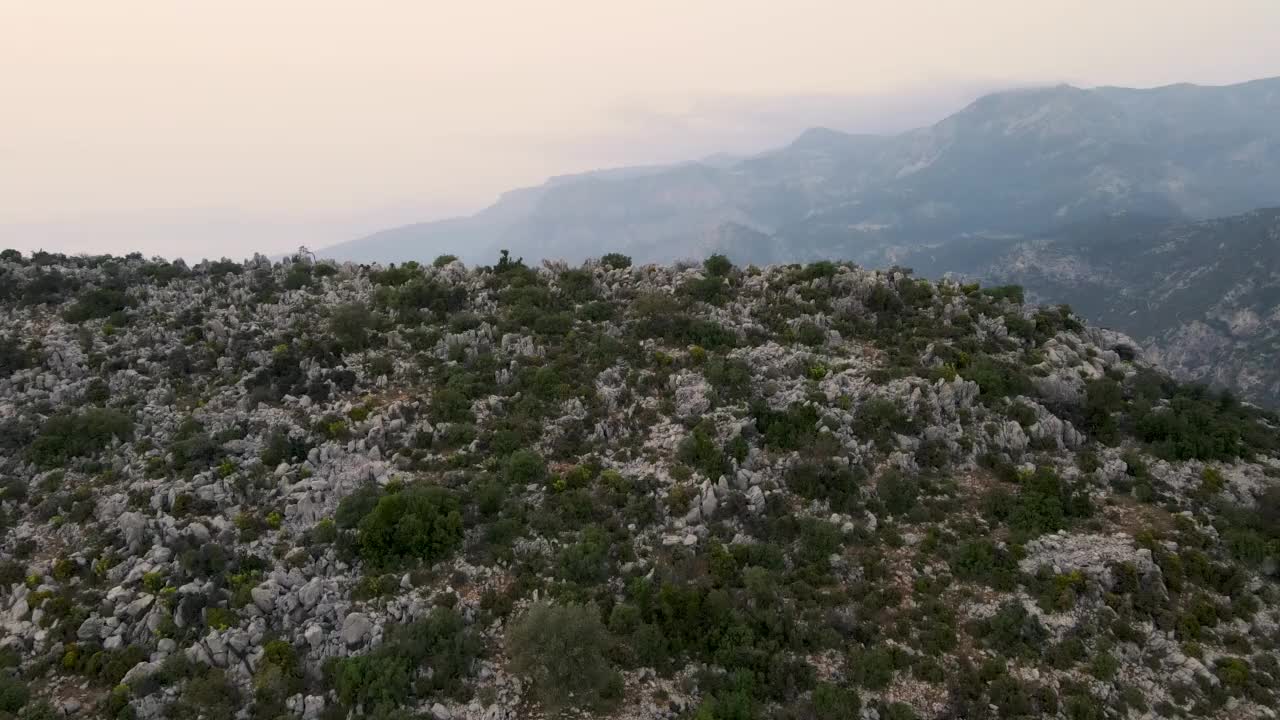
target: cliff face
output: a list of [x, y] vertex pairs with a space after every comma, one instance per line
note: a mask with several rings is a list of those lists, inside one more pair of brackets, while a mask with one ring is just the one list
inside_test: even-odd
[[[886, 717], [1097, 717], [1125, 712], [1263, 717], [1276, 705], [1280, 446], [1275, 416], [1172, 381], [1125, 335], [1088, 326], [1066, 311], [1023, 304], [1021, 293], [827, 263], [742, 269], [717, 256], [701, 266], [632, 266], [626, 257], [532, 268], [505, 256], [493, 267], [366, 267], [309, 261], [172, 264], [129, 258], [22, 257], [6, 251], [0, 262], [0, 714], [136, 717], [406, 717], [500, 719], [569, 713], [625, 718]], [[1231, 333], [1266, 326], [1241, 290], [1215, 315]], [[1186, 268], [1163, 285], [1188, 288], [1217, 275]], [[1063, 260], [1055, 277], [1070, 277], [1080, 261]]]

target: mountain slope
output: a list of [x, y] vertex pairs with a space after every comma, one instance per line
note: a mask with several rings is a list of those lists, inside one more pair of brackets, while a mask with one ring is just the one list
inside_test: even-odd
[[579, 267], [362, 267], [305, 260], [170, 264], [133, 258], [22, 256], [6, 250], [0, 265], [0, 717], [41, 718], [409, 718], [484, 720], [571, 716], [628, 720], [878, 718], [1098, 718], [1131, 716], [1268, 718], [1280, 699], [1280, 433], [1275, 415], [1175, 383], [1148, 365], [1124, 335], [1085, 326], [1067, 312], [1022, 304], [1016, 294], [831, 263], [740, 269], [718, 257], [699, 267], [631, 266], [620, 257]]
[[1228, 387], [1257, 402], [1280, 407], [1280, 366], [1274, 361], [1280, 351], [1280, 209], [1270, 209], [1194, 223], [1175, 223], [1159, 218], [1125, 215], [1072, 226], [1029, 240], [969, 241], [916, 251], [901, 258], [903, 263], [931, 276], [953, 272], [989, 281], [1023, 284], [1039, 301], [1067, 303], [1088, 320], [1132, 334], [1149, 350], [1151, 357], [1184, 378]]
[[446, 251], [476, 261], [490, 261], [503, 246], [529, 258], [590, 257], [599, 241], [647, 261], [704, 255], [723, 248], [723, 225], [731, 224], [776, 237], [786, 257], [753, 256], [753, 244], [734, 257], [744, 261], [797, 260], [830, 257], [879, 262], [900, 247], [973, 235], [1021, 235], [1107, 213], [1122, 212], [1197, 218], [1227, 215], [1280, 203], [1280, 78], [1220, 87], [1181, 85], [1146, 90], [1060, 86], [991, 94], [931, 127], [892, 136], [851, 135], [821, 128], [809, 131], [785, 148], [742, 159], [561, 177], [541, 187], [515, 192], [474, 217], [400, 228], [326, 249], [323, 256], [364, 261], [427, 260]]

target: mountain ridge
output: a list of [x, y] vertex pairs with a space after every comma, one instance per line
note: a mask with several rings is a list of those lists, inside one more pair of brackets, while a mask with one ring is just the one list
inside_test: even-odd
[[1122, 210], [1198, 218], [1228, 215], [1280, 202], [1280, 132], [1267, 119], [1280, 112], [1280, 77], [1222, 86], [1172, 85], [1149, 89], [1079, 88], [1068, 85], [1018, 89], [985, 95], [934, 125], [894, 135], [853, 134], [827, 128], [810, 128], [786, 146], [712, 166], [698, 161], [645, 168], [621, 168], [558, 177], [540, 186], [517, 190], [473, 216], [393, 228], [319, 251], [323, 256], [364, 261], [426, 260], [444, 252], [483, 262], [503, 247], [530, 258], [582, 259], [604, 237], [643, 260], [667, 260], [733, 250], [717, 245], [719, 225], [734, 223], [776, 236], [782, 256], [736, 258], [758, 262], [845, 258], [867, 262], [882, 261], [891, 247], [972, 234], [1033, 233], [1066, 221]]

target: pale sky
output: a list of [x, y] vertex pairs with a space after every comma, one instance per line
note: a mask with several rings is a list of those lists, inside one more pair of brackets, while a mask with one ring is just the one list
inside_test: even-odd
[[482, 207], [506, 189], [538, 183], [550, 175], [614, 165], [677, 161], [721, 151], [760, 151], [811, 125], [886, 132], [938, 120], [984, 90], [1035, 83], [1150, 86], [1182, 81], [1221, 84], [1280, 74], [1280, 1], [1274, 0], [659, 0], [507, 0], [350, 0], [0, 0], [0, 244], [63, 250], [212, 255], [285, 250], [314, 235], [316, 247], [390, 224]]

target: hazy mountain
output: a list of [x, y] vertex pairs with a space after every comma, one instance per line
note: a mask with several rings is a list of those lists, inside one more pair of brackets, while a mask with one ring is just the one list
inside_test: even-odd
[[1234, 214], [1280, 201], [1280, 78], [1220, 87], [1177, 85], [1153, 89], [1051, 87], [989, 94], [933, 126], [896, 135], [853, 135], [829, 129], [808, 130], [786, 147], [746, 158], [724, 157], [678, 165], [614, 170], [557, 178], [539, 187], [513, 191], [475, 216], [394, 228], [326, 249], [322, 254], [340, 259], [394, 261], [431, 258], [445, 252], [489, 262], [504, 247], [529, 258], [597, 256], [604, 245], [648, 261], [725, 251], [742, 262], [840, 257], [870, 262], [889, 260], [909, 247], [957, 238], [1021, 236], [1114, 212], [1195, 219]]
[[1191, 223], [1178, 223], [1148, 216], [1124, 215], [1071, 226], [1042, 237], [1025, 240], [967, 240], [918, 251], [901, 258], [904, 264], [930, 276], [953, 272], [992, 281], [1023, 284], [1037, 300], [1068, 303], [1090, 321], [1127, 332], [1147, 346], [1150, 356], [1183, 377], [1231, 387], [1253, 400], [1280, 406], [1280, 367], [1275, 360], [1280, 350], [1280, 209], [1267, 209], [1231, 217]]

